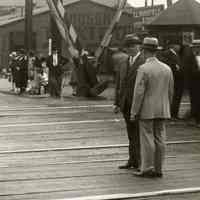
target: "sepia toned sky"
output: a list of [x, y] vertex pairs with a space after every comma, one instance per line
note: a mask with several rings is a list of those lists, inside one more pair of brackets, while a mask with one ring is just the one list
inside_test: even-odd
[[[13, 6], [18, 5], [24, 5], [25, 0], [0, 0], [0, 6], [3, 5], [9, 5]], [[145, 2], [145, 0], [128, 0], [128, 1], [131, 5], [136, 7], [140, 6], [144, 6]], [[166, 4], [166, 1], [168, 0], [154, 0], [154, 3], [157, 4]], [[37, 1], [43, 3], [41, 4], [45, 4], [45, 1], [47, 0], [34, 0], [32, 1]], [[151, 0], [148, 0], [148, 5], [152, 4], [151, 3]], [[173, 0], [173, 2], [175, 2], [178, 0]], [[200, 0], [195, 0], [199, 2], [200, 2]], [[106, 0], [108, 1], [110, 0]]]
[[[128, 1], [132, 6], [136, 6], [136, 7], [140, 6], [144, 6], [145, 2], [145, 0], [128, 0]], [[165, 4], [166, 5], [167, 0], [154, 0], [154, 4]], [[148, 0], [148, 5], [151, 5], [151, 0]], [[174, 3], [178, 0], [172, 0], [173, 4]], [[200, 0], [196, 0], [196, 1], [200, 3]]]

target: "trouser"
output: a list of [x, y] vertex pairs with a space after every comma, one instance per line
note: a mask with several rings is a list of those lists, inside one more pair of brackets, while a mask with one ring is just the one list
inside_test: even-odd
[[82, 85], [78, 85], [76, 89], [77, 89], [77, 96], [88, 97], [96, 97], [102, 93], [108, 86], [108, 81], [104, 81], [102, 82], [97, 84], [93, 87], [91, 88], [88, 84]]
[[62, 79], [59, 77], [55, 77], [57, 78], [52, 77], [49, 82], [49, 92], [52, 97], [60, 97], [61, 93], [61, 89]]
[[102, 83], [97, 83], [94, 87], [90, 89], [90, 96], [95, 97], [101, 94], [108, 86], [108, 81], [107, 80], [105, 81], [100, 82]]
[[200, 82], [200, 78], [199, 76], [199, 80], [195, 81], [193, 80], [190, 86], [189, 87], [190, 102], [191, 104], [191, 116], [195, 118], [196, 123], [200, 123], [200, 92], [198, 91], [199, 89]]
[[180, 106], [181, 100], [183, 94], [184, 88], [184, 84], [183, 80], [175, 80], [174, 87], [174, 93], [172, 103], [171, 110], [171, 114], [173, 118], [177, 118], [178, 116]]
[[165, 144], [166, 132], [165, 123], [163, 119], [154, 119], [152, 120], [140, 120], [139, 123], [140, 138], [141, 158], [141, 171], [144, 172], [152, 169], [159, 173], [162, 173], [162, 167], [164, 159], [165, 149]]
[[139, 129], [139, 125], [138, 121], [133, 121], [135, 122], [130, 121], [126, 116], [125, 119], [127, 131], [129, 143], [129, 158], [128, 163], [137, 168], [141, 167], [140, 166], [140, 146]]

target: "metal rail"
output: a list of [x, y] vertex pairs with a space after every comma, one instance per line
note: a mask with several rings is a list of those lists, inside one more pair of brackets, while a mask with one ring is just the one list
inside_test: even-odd
[[[28, 150], [8, 151], [0, 151], [0, 155], [5, 154], [12, 154], [29, 153], [47, 152], [62, 151], [72, 151], [87, 150], [104, 149], [121, 148], [128, 148], [128, 144], [114, 144], [110, 145], [106, 145], [90, 146], [80, 146], [65, 148], [46, 148], [42, 149]], [[200, 140], [189, 140], [187, 141], [181, 140], [179, 141], [169, 141], [165, 143], [168, 145], [186, 144], [196, 144], [200, 143]]]

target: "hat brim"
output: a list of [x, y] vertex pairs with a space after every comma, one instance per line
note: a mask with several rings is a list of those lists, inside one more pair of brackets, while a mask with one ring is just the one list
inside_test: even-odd
[[155, 51], [162, 50], [163, 48], [159, 46], [153, 45], [149, 45], [143, 44], [141, 48], [144, 49]]
[[128, 46], [141, 45], [142, 43], [140, 42], [142, 41], [136, 40], [127, 39], [123, 41], [123, 46]]

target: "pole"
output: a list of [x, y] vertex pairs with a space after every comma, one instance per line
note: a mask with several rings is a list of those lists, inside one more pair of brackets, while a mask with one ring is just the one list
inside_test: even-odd
[[32, 38], [32, 18], [33, 8], [33, 4], [32, 0], [25, 0], [25, 36], [24, 41], [25, 39], [24, 43], [25, 49], [27, 53], [28, 54], [29, 54], [31, 49], [32, 49], [32, 43], [33, 45]]
[[[62, 39], [56, 24], [52, 17], [51, 18], [50, 22], [51, 24], [50, 23], [51, 32], [52, 46], [52, 50], [56, 50], [60, 53], [58, 54], [61, 54], [62, 44], [61, 46]], [[56, 6], [58, 1], [58, 0], [53, 0], [55, 4]], [[61, 2], [62, 4], [63, 2], [64, 1], [60, 0]]]
[[148, 7], [148, 2], [149, 1], [145, 0], [145, 7]]
[[[57, 27], [57, 25], [52, 16], [50, 22], [51, 42], [51, 46], [52, 50], [49, 52], [57, 51], [57, 57], [60, 58], [60, 57], [62, 54], [62, 38]], [[62, 76], [56, 77], [55, 70], [58, 70], [58, 68], [49, 72], [50, 73], [49, 80], [49, 88], [50, 96], [54, 97], [58, 97], [62, 98], [62, 92], [63, 94], [62, 87]], [[55, 4], [56, 6], [58, 2], [58, 0], [53, 0]], [[62, 4], [63, 2], [64, 1], [60, 0], [61, 2]], [[55, 91], [55, 87], [56, 89], [58, 91]], [[59, 64], [59, 59], [58, 61]], [[59, 65], [58, 67], [60, 67]], [[57, 85], [54, 85], [55, 84]]]
[[25, 53], [27, 57], [27, 66], [26, 64], [27, 71], [26, 69], [27, 77], [27, 83], [26, 87], [30, 88], [32, 86], [28, 85], [30, 84], [29, 78], [30, 80], [30, 71], [32, 67], [32, 65], [30, 57], [30, 52], [32, 49], [33, 42], [32, 37], [33, 33], [32, 28], [32, 18], [33, 8], [33, 4], [32, 0], [25, 0], [25, 25], [24, 44]]

